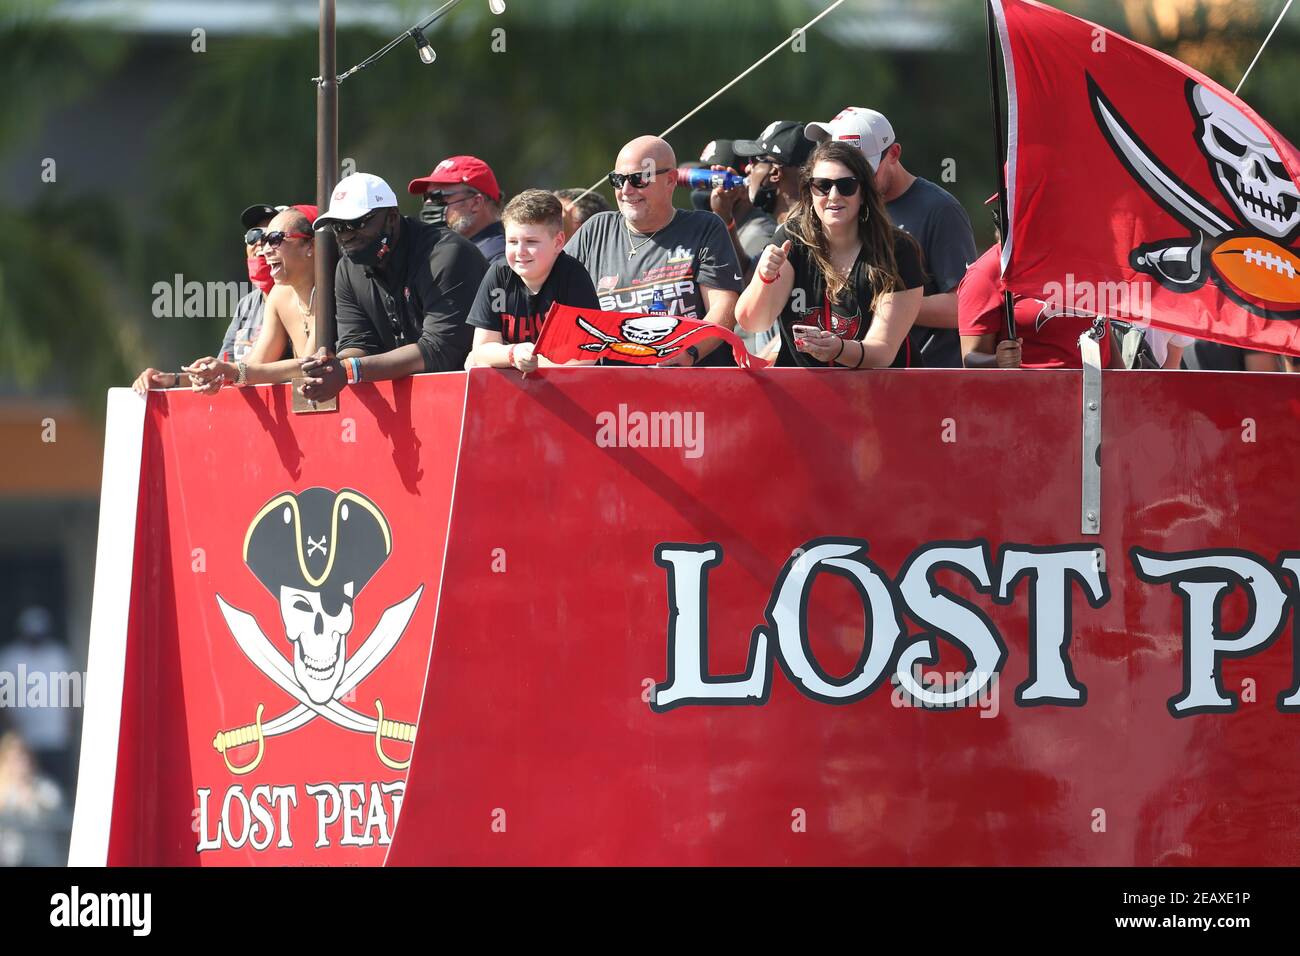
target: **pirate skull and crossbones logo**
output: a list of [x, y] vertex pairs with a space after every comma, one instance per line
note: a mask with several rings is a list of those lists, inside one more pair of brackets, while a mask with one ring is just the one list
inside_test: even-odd
[[[402, 770], [410, 763], [390, 759], [382, 747], [383, 739], [414, 742], [414, 725], [385, 719], [381, 700], [374, 701], [379, 716], [373, 717], [350, 708], [341, 700], [382, 662], [398, 642], [417, 605], [424, 586], [383, 613], [373, 632], [348, 656], [348, 639], [354, 626], [353, 603], [392, 552], [392, 531], [375, 503], [350, 488], [338, 492], [318, 487], [275, 496], [253, 518], [244, 540], [243, 557], [248, 568], [278, 602], [290, 657], [286, 657], [262, 631], [252, 615], [233, 606], [217, 594], [217, 603], [238, 646], [252, 664], [298, 703], [277, 717], [264, 723], [260, 703], [253, 724], [216, 734], [213, 743], [233, 774], [247, 774], [261, 762], [266, 739], [294, 730], [319, 717], [351, 731], [374, 735], [378, 757], [389, 767]], [[227, 751], [252, 742], [258, 744], [255, 759], [239, 767], [232, 762]]]
[[1196, 123], [1194, 136], [1218, 187], [1239, 218], [1228, 218], [1171, 172], [1146, 146], [1089, 76], [1090, 100], [1099, 128], [1125, 167], [1150, 195], [1192, 233], [1188, 237], [1164, 239], [1137, 246], [1130, 254], [1131, 267], [1148, 275], [1170, 291], [1194, 292], [1210, 277], [1230, 297], [1252, 313], [1272, 318], [1296, 318], [1300, 311], [1300, 251], [1290, 246], [1300, 232], [1300, 193], [1277, 150], [1263, 130], [1238, 107], [1216, 91], [1189, 79], [1185, 95]]
[[680, 324], [680, 320], [664, 315], [648, 315], [626, 319], [620, 325], [621, 339], [610, 335], [578, 316], [576, 324], [599, 341], [580, 344], [579, 349], [599, 353], [607, 349], [623, 355], [636, 357], [655, 356], [661, 358], [681, 349], [679, 344], [696, 330], [692, 329], [668, 341], [664, 341]]

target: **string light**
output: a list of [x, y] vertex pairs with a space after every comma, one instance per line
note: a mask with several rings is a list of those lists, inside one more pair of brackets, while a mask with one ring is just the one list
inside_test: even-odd
[[[336, 81], [340, 83], [355, 73], [368, 67], [404, 42], [409, 38], [414, 40], [421, 61], [426, 64], [433, 64], [437, 55], [423, 31], [429, 27], [463, 0], [448, 0], [423, 20], [397, 36], [384, 46], [338, 76]], [[504, 14], [506, 7], [505, 0], [489, 0], [488, 5], [490, 12], [495, 15]], [[316, 76], [312, 80], [319, 85], [323, 78]]]

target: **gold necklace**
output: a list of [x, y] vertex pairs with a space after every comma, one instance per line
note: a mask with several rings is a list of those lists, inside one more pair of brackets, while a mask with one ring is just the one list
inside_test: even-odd
[[315, 288], [313, 285], [309, 298], [309, 302], [305, 310], [295, 290], [295, 303], [303, 317], [303, 328], [305, 336], [310, 334], [308, 318], [313, 316]]

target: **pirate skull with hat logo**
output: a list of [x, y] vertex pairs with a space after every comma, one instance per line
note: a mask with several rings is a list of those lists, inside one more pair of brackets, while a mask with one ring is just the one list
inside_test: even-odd
[[[390, 759], [382, 747], [384, 739], [413, 743], [414, 725], [385, 719], [381, 700], [375, 700], [376, 718], [348, 707], [341, 699], [374, 670], [394, 648], [408, 624], [423, 590], [422, 584], [404, 600], [384, 611], [374, 630], [349, 657], [347, 640], [354, 626], [353, 604], [392, 552], [392, 532], [384, 515], [372, 501], [354, 490], [316, 487], [277, 495], [257, 512], [244, 538], [243, 559], [254, 576], [277, 600], [292, 659], [287, 659], [263, 633], [251, 614], [234, 607], [217, 594], [217, 602], [237, 644], [252, 664], [298, 703], [268, 722], [262, 720], [264, 704], [259, 703], [253, 724], [216, 734], [213, 744], [232, 773], [243, 774], [253, 771], [264, 755], [265, 739], [293, 731], [319, 717], [351, 731], [374, 735], [378, 758], [389, 767], [403, 770], [410, 762]], [[257, 755], [248, 763], [237, 767], [227, 753], [237, 746], [257, 743]]]

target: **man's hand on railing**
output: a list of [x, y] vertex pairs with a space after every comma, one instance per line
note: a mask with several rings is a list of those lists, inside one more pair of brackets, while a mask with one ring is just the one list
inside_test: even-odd
[[304, 397], [315, 402], [327, 401], [340, 393], [347, 383], [347, 376], [341, 364], [334, 354], [322, 346], [315, 354], [303, 360], [301, 367], [303, 375], [301, 391]]

